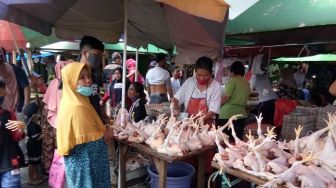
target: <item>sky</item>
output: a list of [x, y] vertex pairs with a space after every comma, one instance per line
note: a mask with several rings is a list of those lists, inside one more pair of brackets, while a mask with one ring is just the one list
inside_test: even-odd
[[253, 5], [260, 0], [225, 0], [230, 6], [229, 19], [231, 20], [238, 16], [239, 15]]

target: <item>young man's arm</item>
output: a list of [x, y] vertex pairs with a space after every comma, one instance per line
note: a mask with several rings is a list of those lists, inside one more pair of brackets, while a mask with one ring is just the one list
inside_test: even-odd
[[149, 97], [151, 93], [150, 86], [148, 79], [146, 79], [145, 82], [146, 89], [148, 93]]
[[331, 85], [329, 88], [329, 93], [334, 96], [336, 96], [336, 79]]
[[30, 103], [30, 99], [31, 91], [30, 85], [27, 85], [24, 89], [24, 107]]
[[172, 99], [174, 97], [173, 94], [171, 80], [169, 77], [166, 81], [166, 85], [167, 93], [169, 97], [169, 99]]

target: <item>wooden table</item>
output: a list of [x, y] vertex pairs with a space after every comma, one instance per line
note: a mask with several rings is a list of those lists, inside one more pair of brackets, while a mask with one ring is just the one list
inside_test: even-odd
[[[267, 180], [261, 178], [247, 173], [237, 169], [231, 168], [223, 168], [223, 171], [236, 177], [240, 179], [244, 180], [248, 182], [255, 183], [257, 185], [262, 185], [268, 182]], [[220, 169], [220, 165], [216, 162], [213, 161], [212, 164], [213, 167], [217, 169]], [[278, 188], [285, 188], [282, 186], [278, 186]]]
[[203, 188], [205, 181], [205, 174], [204, 176], [205, 170], [205, 152], [213, 150], [216, 146], [214, 145], [208, 146], [201, 149], [193, 152], [189, 152], [183, 156], [171, 157], [162, 153], [160, 153], [155, 150], [144, 144], [140, 144], [132, 142], [128, 142], [117, 140], [119, 144], [119, 165], [118, 188], [122, 188], [126, 187], [126, 156], [128, 148], [131, 147], [135, 149], [140, 153], [153, 157], [155, 164], [157, 170], [159, 175], [159, 188], [165, 188], [166, 186], [167, 167], [169, 163], [186, 159], [196, 156], [198, 161], [197, 182], [197, 188]]

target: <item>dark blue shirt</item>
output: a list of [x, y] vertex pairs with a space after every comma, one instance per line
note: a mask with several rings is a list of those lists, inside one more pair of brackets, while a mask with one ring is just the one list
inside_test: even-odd
[[102, 121], [105, 122], [104, 115], [102, 111], [101, 107], [99, 103], [100, 99], [99, 92], [100, 94], [100, 89], [99, 89], [102, 85], [101, 76], [100, 72], [97, 72], [93, 70], [91, 72], [92, 81], [93, 93], [89, 98], [92, 105], [95, 109]]
[[24, 88], [28, 86], [29, 86], [29, 81], [27, 76], [24, 70], [18, 66], [14, 64], [11, 64], [15, 73], [16, 80], [17, 80], [19, 95], [18, 103], [17, 108], [17, 112], [22, 112], [22, 109], [24, 105]]

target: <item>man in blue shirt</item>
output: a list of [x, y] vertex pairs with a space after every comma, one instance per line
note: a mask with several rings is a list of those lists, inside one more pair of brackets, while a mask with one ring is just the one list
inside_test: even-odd
[[29, 104], [30, 98], [30, 84], [27, 76], [25, 72], [22, 68], [17, 65], [13, 64], [11, 64], [15, 73], [15, 74], [17, 81], [19, 92], [19, 98], [18, 102], [17, 111], [18, 113], [22, 113], [23, 107], [28, 104]]

